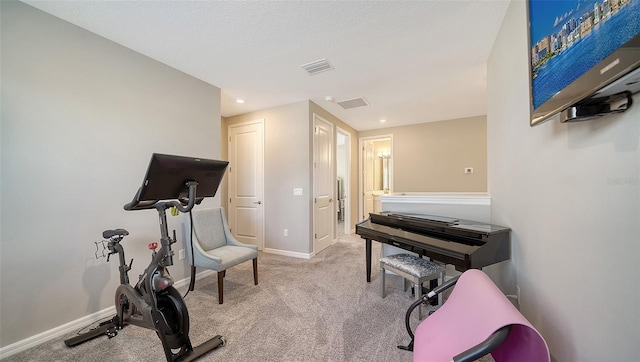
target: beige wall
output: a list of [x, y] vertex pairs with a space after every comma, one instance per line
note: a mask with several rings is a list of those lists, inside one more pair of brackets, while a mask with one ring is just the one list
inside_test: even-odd
[[526, 2], [512, 0], [488, 61], [488, 142], [489, 190], [492, 200], [492, 222], [512, 228], [512, 257], [497, 277], [507, 294], [515, 294], [517, 284], [521, 292], [521, 310], [547, 340], [554, 361], [637, 361], [640, 357], [640, 286], [639, 278], [640, 250], [640, 109], [640, 94], [634, 96], [634, 106], [624, 113], [591, 121], [566, 124], [551, 121], [533, 128], [529, 126], [529, 94]]
[[[410, 126], [387, 128], [360, 132], [358, 137], [369, 137], [381, 135], [393, 135], [392, 155], [393, 159], [393, 192], [487, 192], [486, 129], [486, 116], [474, 117], [437, 122], [433, 122]], [[474, 174], [464, 174], [464, 169], [471, 166], [474, 170]]]
[[[20, 2], [0, 1], [1, 28], [2, 116], [0, 122], [1, 148], [0, 287], [0, 343], [3, 347], [113, 306], [113, 294], [119, 282], [116, 258], [95, 260], [95, 242], [100, 241], [102, 232], [107, 229], [126, 228], [130, 234], [125, 241], [127, 257], [135, 259], [129, 275], [134, 283], [150, 259], [148, 243], [160, 237], [157, 214], [152, 211], [123, 211], [123, 205], [132, 200], [143, 179], [151, 154], [155, 152], [213, 158], [220, 158], [220, 89], [208, 84]], [[189, 276], [187, 262], [175, 258], [170, 271], [176, 281]], [[182, 233], [182, 217], [168, 217], [169, 228], [177, 230], [179, 242], [174, 245], [174, 251], [184, 248]], [[203, 205], [216, 205], [217, 201], [209, 199]]]

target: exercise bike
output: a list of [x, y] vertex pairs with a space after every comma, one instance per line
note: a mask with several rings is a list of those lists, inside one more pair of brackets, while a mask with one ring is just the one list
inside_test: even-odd
[[[124, 206], [124, 210], [135, 210], [154, 209], [158, 211], [161, 231], [160, 248], [157, 252], [158, 243], [150, 243], [149, 248], [152, 252], [152, 260], [135, 285], [130, 285], [128, 273], [134, 259], [127, 266], [122, 241], [129, 233], [123, 229], [107, 230], [103, 232], [103, 247], [102, 256], [106, 256], [108, 262], [111, 255], [118, 254], [119, 262], [120, 285], [116, 288], [115, 299], [116, 316], [107, 321], [101, 323], [93, 330], [65, 340], [66, 346], [71, 347], [103, 335], [113, 338], [128, 324], [154, 330], [161, 340], [167, 361], [191, 361], [214, 349], [226, 345], [224, 337], [217, 335], [199, 346], [192, 347], [189, 337], [189, 317], [187, 307], [178, 291], [173, 286], [173, 280], [166, 267], [173, 265], [173, 252], [170, 245], [176, 242], [175, 229], [171, 238], [168, 232], [166, 210], [174, 207], [185, 214], [202, 201], [202, 197], [196, 197], [198, 182], [193, 179], [201, 178], [206, 179], [215, 176], [215, 193], [227, 165], [226, 161], [204, 160], [211, 161], [208, 169], [190, 169], [191, 162], [199, 162], [194, 165], [200, 167], [203, 160], [175, 156], [154, 154], [145, 181], [132, 201]], [[171, 176], [175, 176], [175, 169], [168, 169], [169, 174], [159, 178], [164, 168], [163, 160], [174, 162], [167, 167], [175, 167], [177, 161], [191, 176], [188, 181], [174, 181]], [[172, 193], [185, 188], [189, 190], [185, 196], [184, 191], [177, 196], [177, 200], [167, 201], [156, 201], [167, 196], [165, 187]], [[147, 190], [150, 179], [160, 179], [163, 183], [160, 188]], [[211, 195], [210, 186], [204, 196]], [[100, 251], [95, 251], [98, 258]]]

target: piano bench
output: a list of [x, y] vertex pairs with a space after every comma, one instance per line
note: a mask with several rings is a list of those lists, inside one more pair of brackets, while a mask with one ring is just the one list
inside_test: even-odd
[[[416, 301], [420, 299], [422, 295], [422, 284], [427, 281], [438, 279], [438, 285], [442, 284], [444, 280], [445, 268], [444, 264], [438, 263], [409, 254], [397, 254], [380, 258], [381, 278], [381, 297], [385, 298], [385, 275], [387, 270], [399, 275], [403, 278], [403, 282], [410, 281], [414, 284], [414, 293]], [[442, 305], [442, 294], [438, 295], [438, 306]], [[422, 320], [422, 307], [419, 311], [418, 318]], [[405, 285], [404, 290], [407, 290]]]

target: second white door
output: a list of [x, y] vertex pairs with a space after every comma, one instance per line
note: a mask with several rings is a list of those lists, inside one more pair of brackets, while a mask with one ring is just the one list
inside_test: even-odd
[[231, 231], [238, 241], [258, 246], [261, 251], [264, 247], [264, 120], [228, 126], [229, 137], [229, 146], [228, 150], [229, 160], [229, 193], [228, 220]]
[[314, 159], [313, 171], [314, 183], [314, 251], [316, 254], [332, 244], [334, 239], [334, 228], [336, 217], [334, 202], [335, 186], [337, 180], [334, 175], [333, 162], [333, 125], [315, 114], [313, 115], [314, 133], [313, 141]]

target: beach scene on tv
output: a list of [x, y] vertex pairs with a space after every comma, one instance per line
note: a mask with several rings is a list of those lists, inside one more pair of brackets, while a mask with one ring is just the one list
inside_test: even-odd
[[640, 32], [640, 0], [601, 0], [563, 1], [531, 0], [529, 4], [532, 76], [532, 88], [533, 108], [537, 108], [616, 50]]

